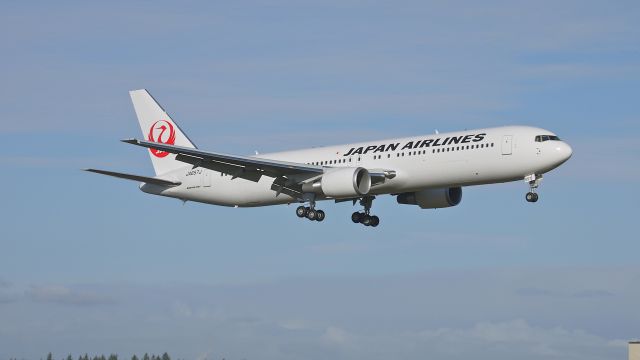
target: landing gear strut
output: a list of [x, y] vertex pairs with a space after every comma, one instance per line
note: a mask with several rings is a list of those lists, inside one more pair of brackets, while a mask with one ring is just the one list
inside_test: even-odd
[[370, 215], [370, 210], [372, 206], [372, 203], [375, 198], [374, 196], [364, 196], [360, 201], [360, 205], [364, 206], [364, 212], [354, 212], [351, 217], [352, 222], [356, 223], [360, 223], [367, 226], [375, 227], [379, 225], [380, 221], [379, 217], [374, 215]]
[[309, 207], [302, 206], [296, 207], [296, 215], [300, 218], [306, 218], [312, 221], [316, 221], [321, 222], [325, 219], [325, 212], [321, 210], [315, 210], [315, 197], [310, 195], [307, 199], [309, 202]]
[[530, 191], [526, 194], [526, 198], [525, 196], [527, 202], [533, 202], [531, 203], [537, 202], [539, 197], [537, 193], [536, 194], [536, 190], [539, 186], [541, 181], [542, 181], [543, 177], [542, 175], [532, 174], [527, 176], [523, 179], [529, 184]]

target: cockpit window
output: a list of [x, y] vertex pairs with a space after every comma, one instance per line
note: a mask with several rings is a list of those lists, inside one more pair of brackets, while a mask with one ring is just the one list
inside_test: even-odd
[[560, 141], [560, 139], [558, 136], [552, 135], [539, 135], [535, 137], [535, 141], [538, 142], [543, 142], [551, 140]]

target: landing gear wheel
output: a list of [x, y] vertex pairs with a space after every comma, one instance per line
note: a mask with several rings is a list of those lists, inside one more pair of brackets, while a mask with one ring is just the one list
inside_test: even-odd
[[299, 218], [303, 218], [305, 217], [307, 212], [307, 208], [303, 206], [300, 206], [296, 208], [296, 214]]
[[321, 210], [317, 210], [316, 213], [316, 219], [318, 222], [322, 222], [325, 218], [325, 212]]
[[365, 214], [363, 217], [362, 222], [363, 225], [368, 226], [372, 226], [372, 217], [368, 215]]
[[536, 189], [538, 188], [540, 184], [544, 177], [540, 174], [531, 174], [524, 177], [525, 181], [528, 182], [530, 191], [526, 194], [526, 201], [529, 202], [534, 203], [538, 201], [538, 194], [536, 193]]
[[362, 220], [362, 214], [358, 212], [354, 212], [351, 217], [353, 223], [360, 223]]
[[313, 221], [317, 219], [317, 212], [315, 210], [311, 209], [310, 208], [307, 212], [306, 216], [309, 220]]
[[374, 215], [375, 216], [371, 216], [371, 226], [374, 227], [378, 226], [380, 222], [379, 217]]

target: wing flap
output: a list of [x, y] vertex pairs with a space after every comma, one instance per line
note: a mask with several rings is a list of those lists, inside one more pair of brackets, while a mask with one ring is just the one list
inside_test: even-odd
[[240, 178], [255, 182], [258, 182], [262, 176], [262, 172], [254, 171], [250, 171], [245, 167], [214, 161], [207, 160], [200, 158], [182, 154], [178, 154], [175, 159], [182, 162], [193, 165], [195, 167], [203, 167], [215, 171], [231, 175], [235, 178]]

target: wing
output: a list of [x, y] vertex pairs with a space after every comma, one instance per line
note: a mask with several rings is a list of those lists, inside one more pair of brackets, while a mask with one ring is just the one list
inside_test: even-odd
[[165, 186], [177, 186], [181, 184], [180, 182], [176, 182], [157, 178], [129, 174], [109, 171], [96, 169], [82, 169], [85, 171], [91, 172], [104, 175], [125, 179], [158, 185]]
[[176, 160], [190, 164], [196, 167], [201, 167], [228, 174], [235, 178], [241, 178], [256, 182], [263, 176], [275, 178], [272, 189], [278, 193], [284, 193], [296, 197], [301, 195], [299, 184], [308, 180], [321, 177], [324, 172], [323, 167], [298, 163], [244, 156], [232, 155], [158, 143], [135, 139], [127, 139], [122, 142], [176, 154]]
[[254, 172], [259, 173], [273, 177], [304, 174], [315, 175], [319, 175], [323, 173], [323, 167], [297, 163], [266, 159], [254, 157], [231, 155], [221, 153], [204, 151], [196, 149], [170, 145], [134, 139], [127, 139], [121, 141], [128, 143], [148, 148], [151, 148], [172, 153], [177, 155], [176, 160], [218, 171], [225, 170], [236, 170], [234, 171], [223, 171], [232, 175], [238, 172]]
[[[177, 160], [197, 167], [201, 167], [232, 175], [232, 178], [241, 178], [252, 181], [258, 182], [263, 175], [274, 178], [271, 189], [278, 194], [283, 193], [296, 198], [302, 198], [302, 184], [317, 181], [325, 174], [325, 168], [321, 166], [244, 156], [232, 155], [214, 152], [135, 139], [127, 139], [122, 141], [131, 144], [175, 154]], [[396, 174], [394, 170], [382, 169], [371, 169], [370, 174], [373, 186], [383, 184], [385, 180], [394, 178]]]

